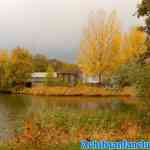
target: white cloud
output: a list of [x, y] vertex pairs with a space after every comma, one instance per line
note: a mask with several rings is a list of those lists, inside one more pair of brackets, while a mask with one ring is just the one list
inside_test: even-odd
[[[28, 48], [39, 50], [39, 51], [44, 50], [43, 53], [49, 50], [49, 54], [55, 56], [63, 55], [64, 52], [68, 52], [68, 54], [74, 54], [75, 50], [79, 48], [79, 43], [82, 30], [87, 21], [88, 16], [91, 11], [102, 8], [108, 11], [115, 9], [117, 10], [126, 28], [131, 26], [140, 22], [135, 16], [131, 16], [134, 14], [138, 0], [0, 0], [0, 40], [0, 48], [2, 47], [8, 48], [12, 48], [20, 44]], [[64, 56], [69, 59], [70, 56]]]

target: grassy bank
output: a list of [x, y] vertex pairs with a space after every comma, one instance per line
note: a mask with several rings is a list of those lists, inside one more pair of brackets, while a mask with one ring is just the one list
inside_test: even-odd
[[87, 110], [75, 109], [68, 107], [55, 107], [48, 110], [43, 110], [39, 115], [33, 116], [33, 115], [25, 121], [24, 125], [20, 131], [16, 135], [12, 141], [8, 145], [15, 150], [50, 150], [54, 149], [61, 150], [79, 150], [79, 144], [80, 140], [120, 140], [124, 139], [131, 140], [135, 140], [150, 139], [150, 131], [149, 126], [150, 120], [149, 114], [147, 114], [147, 108], [150, 106], [145, 103], [133, 103], [131, 104], [124, 102], [113, 101], [109, 107], [99, 109], [99, 108], [92, 110]]
[[84, 86], [66, 87], [57, 87], [39, 86], [34, 86], [36, 87], [29, 88], [25, 88], [21, 90], [15, 91], [13, 91], [13, 93], [20, 94], [32, 95], [49, 96], [135, 96], [136, 94], [135, 90], [131, 88], [125, 88], [121, 90], [106, 89], [104, 88], [96, 87]]

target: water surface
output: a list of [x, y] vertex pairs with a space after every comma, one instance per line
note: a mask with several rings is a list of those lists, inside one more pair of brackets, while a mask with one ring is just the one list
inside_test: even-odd
[[134, 107], [130, 109], [133, 109], [135, 106], [135, 98], [119, 98], [111, 97], [107, 98], [93, 97], [46, 97], [30, 96], [10, 95], [2, 95], [1, 93], [0, 98], [0, 138], [4, 139], [10, 137], [16, 133], [16, 131], [24, 122], [29, 116], [38, 114], [43, 112], [43, 110], [51, 112], [51, 109], [54, 109], [59, 108], [64, 109], [68, 108], [73, 110], [82, 111], [86, 110], [87, 111], [92, 111], [105, 109], [112, 110], [124, 111], [130, 107], [128, 106]]

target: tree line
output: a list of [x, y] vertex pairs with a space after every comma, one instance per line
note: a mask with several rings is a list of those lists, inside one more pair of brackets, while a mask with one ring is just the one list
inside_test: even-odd
[[51, 67], [49, 63], [48, 57], [44, 55], [40, 54], [32, 55], [29, 50], [28, 50], [24, 48], [18, 47], [14, 49], [13, 49], [11, 53], [9, 53], [5, 50], [1, 50], [0, 53], [0, 89], [5, 89], [17, 86], [18, 85], [22, 85], [30, 79], [31, 79], [31, 73], [34, 72], [46, 72], [48, 68], [50, 68]]
[[[83, 37], [81, 41], [77, 64], [82, 72], [87, 75], [98, 76], [101, 82], [105, 81], [113, 84], [119, 87], [128, 86], [134, 86], [139, 89], [145, 93], [150, 93], [150, 66], [148, 62], [148, 58], [150, 58], [150, 6], [150, 0], [143, 0], [137, 8], [137, 17], [145, 17], [145, 26], [139, 27], [133, 27], [129, 30], [125, 32], [122, 28], [121, 23], [115, 10], [109, 14], [102, 10], [96, 12], [91, 14], [89, 18], [88, 23], [83, 33]], [[29, 50], [25, 49], [26, 48], [17, 47], [10, 53], [4, 50], [0, 51], [0, 88], [8, 88], [13, 87], [20, 84], [23, 84], [30, 79], [32, 72], [47, 72], [51, 75], [53, 69], [58, 71], [60, 68], [72, 68], [72, 66], [67, 64], [64, 65], [60, 62], [54, 61], [54, 63], [51, 63], [47, 56], [39, 54], [35, 55], [32, 55]]]
[[9, 53], [5, 50], [0, 50], [0, 90], [6, 90], [10, 88], [20, 88], [24, 87], [26, 83], [31, 82], [31, 74], [34, 72], [47, 72], [48, 75], [47, 76], [45, 80], [45, 85], [67, 85], [68, 83], [64, 81], [62, 80], [64, 79], [54, 79], [53, 74], [55, 72], [60, 71], [64, 71], [68, 72], [73, 71], [79, 70], [78, 69], [77, 65], [73, 64], [69, 64], [65, 62], [60, 61], [56, 59], [49, 59], [48, 56], [41, 54], [37, 54], [33, 55], [30, 51], [30, 50], [24, 48], [18, 47], [14, 49]]

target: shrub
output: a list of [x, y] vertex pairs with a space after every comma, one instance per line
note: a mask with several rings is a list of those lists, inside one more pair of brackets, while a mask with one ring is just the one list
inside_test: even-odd
[[120, 66], [118, 70], [112, 75], [112, 81], [111, 79], [112, 84], [116, 86], [117, 87], [121, 88], [126, 86], [130, 86], [133, 85], [134, 80], [133, 82], [134, 71], [135, 71], [139, 68], [139, 64], [133, 63], [127, 63], [129, 64], [124, 64]]

